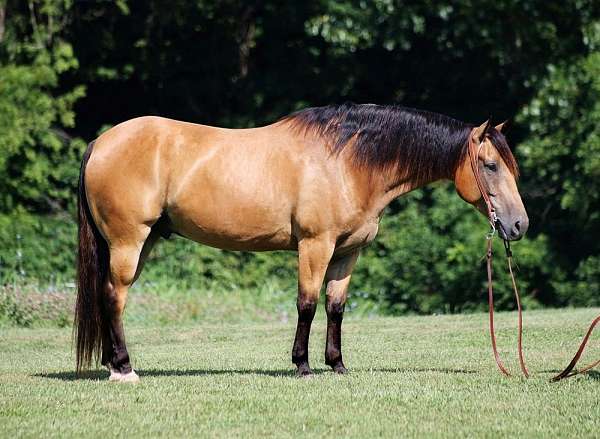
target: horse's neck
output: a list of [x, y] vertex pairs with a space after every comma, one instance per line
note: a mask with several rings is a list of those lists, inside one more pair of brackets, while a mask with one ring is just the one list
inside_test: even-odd
[[373, 194], [377, 199], [378, 208], [382, 210], [390, 204], [395, 199], [412, 191], [426, 186], [437, 181], [444, 180], [453, 180], [452, 172], [445, 173], [441, 175], [433, 175], [429, 178], [421, 181], [409, 178], [403, 179], [398, 179], [397, 171], [386, 171], [381, 174], [378, 184], [373, 189]]

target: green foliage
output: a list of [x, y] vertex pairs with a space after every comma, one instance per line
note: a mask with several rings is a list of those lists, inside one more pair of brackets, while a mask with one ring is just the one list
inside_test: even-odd
[[75, 271], [76, 239], [76, 226], [71, 220], [60, 217], [40, 217], [21, 212], [16, 212], [9, 214], [0, 214], [0, 283], [39, 283], [43, 285], [56, 285], [71, 284], [74, 280]]
[[24, 289], [12, 287], [0, 287], [0, 325], [27, 327], [38, 326], [55, 327], [64, 327], [69, 326], [72, 322], [72, 311], [74, 303], [72, 294], [50, 290], [44, 290]]
[[[84, 143], [71, 137], [64, 129], [74, 127], [75, 114], [72, 108], [75, 102], [84, 95], [84, 86], [77, 86], [65, 91], [59, 91], [59, 76], [78, 67], [71, 44], [59, 38], [60, 25], [72, 2], [68, 1], [45, 0], [40, 2], [30, 2], [30, 24], [25, 25], [25, 17], [15, 14], [15, 18], [8, 23], [4, 44], [1, 51], [3, 62], [0, 68], [0, 212], [8, 212], [21, 205], [43, 211], [62, 209], [72, 200], [72, 190], [77, 180], [77, 163]], [[6, 6], [10, 12], [18, 7], [11, 2]]]
[[579, 305], [584, 306], [598, 306], [600, 303], [600, 257], [596, 256], [590, 256], [582, 261], [576, 271], [577, 277], [574, 286], [570, 283], [559, 289], [559, 293], [564, 301], [575, 306]]
[[553, 284], [561, 303], [588, 304], [597, 304], [600, 296], [600, 290], [598, 282], [598, 256], [600, 252], [600, 54], [600, 21], [595, 21], [585, 30], [585, 41], [589, 48], [589, 54], [573, 62], [566, 62], [548, 66], [548, 76], [541, 82], [538, 93], [519, 115], [518, 121], [532, 133], [520, 147], [524, 172], [527, 177], [526, 193], [534, 227], [552, 238], [551, 253], [555, 271], [569, 273], [560, 275], [562, 281]]
[[158, 283], [162, 286], [168, 285], [173, 280], [179, 289], [197, 289], [220, 288], [226, 290], [241, 288], [261, 288], [267, 283], [272, 283], [274, 287], [280, 287], [287, 290], [294, 290], [297, 282], [296, 268], [297, 264], [295, 254], [287, 252], [253, 253], [223, 251], [201, 245], [182, 238], [174, 237], [167, 241], [160, 241], [151, 254], [145, 267], [142, 278], [142, 282]]
[[527, 183], [539, 189], [539, 199], [543, 196], [550, 209], [561, 209], [569, 212], [568, 221], [576, 220], [585, 230], [596, 229], [600, 226], [600, 144], [600, 52], [595, 52], [575, 63], [558, 66], [550, 66], [549, 75], [543, 82], [539, 92], [532, 101], [523, 111], [520, 117], [521, 122], [528, 125], [529, 129], [537, 135], [523, 143], [520, 150], [524, 160], [523, 167], [532, 174]]
[[[442, 1], [420, 0], [404, 4], [386, 0], [363, 2], [320, 0], [316, 2], [160, 1], [75, 2], [71, 0], [0, 1], [0, 284], [73, 285], [76, 230], [73, 215], [80, 156], [86, 143], [107, 127], [141, 114], [157, 114], [196, 122], [241, 127], [270, 122], [296, 108], [348, 100], [409, 105], [446, 113], [469, 122], [481, 122], [491, 113], [498, 119], [518, 116], [509, 141], [522, 140], [516, 151], [522, 165], [522, 190], [531, 220], [529, 237], [513, 246], [526, 305], [598, 305], [600, 241], [600, 3], [590, 0], [545, 1], [479, 0]], [[381, 224], [379, 237], [361, 256], [351, 286], [349, 309], [368, 313], [457, 312], [485, 307], [484, 220], [443, 185], [413, 193], [392, 205]], [[169, 297], [179, 291], [268, 291], [291, 302], [296, 284], [295, 254], [222, 252], [176, 238], [155, 247], [137, 288]], [[495, 266], [499, 308], [511, 309], [514, 305], [499, 244]]]
[[[277, 289], [268, 284], [250, 289], [241, 289], [227, 290], [223, 288], [213, 289], [175, 289], [172, 284], [166, 288], [167, 282], [162, 282], [162, 286], [147, 284], [141, 288], [133, 288], [128, 295], [127, 314], [126, 320], [129, 324], [154, 326], [165, 324], [198, 322], [213, 323], [251, 321], [271, 322], [276, 321], [287, 322], [295, 310], [294, 292]], [[16, 283], [12, 285], [0, 286], [0, 327], [64, 327], [72, 325], [75, 296], [74, 285], [57, 287], [35, 285], [31, 283], [23, 285]]]
[[[416, 312], [427, 313], [454, 312], [482, 309], [487, 299], [485, 268], [485, 242], [486, 224], [483, 218], [444, 186], [438, 186], [432, 191], [415, 192], [400, 200], [402, 208], [397, 214], [384, 216], [377, 240], [363, 253], [353, 279], [353, 289], [360, 288], [369, 300], [379, 304], [380, 311], [394, 313]], [[524, 301], [530, 306], [536, 306], [535, 287], [539, 279], [551, 275], [551, 270], [545, 266], [544, 256], [547, 251], [545, 238], [540, 236], [535, 239], [528, 239], [513, 245], [516, 261], [520, 269], [518, 275], [520, 287], [524, 295]], [[514, 309], [511, 286], [504, 260], [504, 251], [499, 239], [495, 239], [495, 282], [496, 302], [501, 309]]]

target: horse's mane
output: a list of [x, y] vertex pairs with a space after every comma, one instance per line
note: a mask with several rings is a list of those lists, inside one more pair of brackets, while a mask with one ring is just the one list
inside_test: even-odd
[[[337, 154], [349, 145], [354, 163], [377, 171], [394, 168], [400, 172], [400, 177], [422, 182], [430, 181], [443, 176], [451, 176], [466, 156], [468, 136], [473, 126], [440, 114], [399, 106], [385, 106], [366, 104], [345, 103], [345, 104], [303, 109], [281, 119], [306, 132], [311, 131], [327, 139], [332, 153]], [[489, 128], [488, 134], [492, 142], [513, 174], [518, 176], [518, 169], [516, 161], [502, 134], [494, 128]]]

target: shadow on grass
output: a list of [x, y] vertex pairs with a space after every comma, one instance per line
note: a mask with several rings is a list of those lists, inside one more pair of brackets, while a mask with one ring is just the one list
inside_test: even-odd
[[595, 380], [600, 381], [600, 372], [595, 370], [588, 372], [587, 374], [590, 379], [594, 379]]
[[[290, 369], [269, 370], [251, 369], [190, 369], [186, 370], [168, 369], [135, 369], [136, 373], [141, 377], [166, 377], [189, 376], [222, 375], [234, 374], [249, 375], [262, 375], [276, 377], [295, 377], [295, 371]], [[78, 374], [75, 372], [61, 372], [37, 374], [33, 376], [38, 377], [68, 381], [87, 380], [91, 381], [108, 379], [109, 375], [108, 371], [97, 370], [85, 372]], [[313, 369], [315, 376], [328, 371], [323, 369]]]
[[[248, 375], [259, 375], [275, 377], [295, 377], [295, 371], [292, 369], [277, 369], [273, 370], [253, 369], [190, 369], [186, 370], [170, 369], [136, 369], [136, 371], [141, 378], [146, 377], [171, 377], [186, 376], [227, 375], [231, 374]], [[108, 371], [100, 370], [82, 372], [79, 374], [73, 371], [33, 374], [33, 376], [43, 378], [60, 380], [65, 381], [88, 381], [107, 380], [109, 375]], [[364, 368], [360, 369], [352, 369], [356, 372], [383, 373], [427, 373], [432, 372], [446, 374], [473, 374], [478, 372], [471, 370], [441, 368]], [[312, 370], [315, 375], [320, 375], [333, 372], [329, 369], [321, 369], [317, 368]]]
[[[587, 372], [580, 375], [577, 376], [579, 377], [585, 377], [592, 380], [600, 381], [600, 371], [596, 370], [591, 370]], [[556, 369], [552, 370], [544, 370], [539, 372], [544, 373], [548, 373], [554, 375], [558, 374], [559, 373], [563, 371], [561, 370]]]
[[383, 368], [361, 369], [357, 369], [358, 372], [393, 373], [429, 373], [452, 374], [475, 374], [479, 371], [466, 369], [440, 368], [430, 367], [432, 368]]

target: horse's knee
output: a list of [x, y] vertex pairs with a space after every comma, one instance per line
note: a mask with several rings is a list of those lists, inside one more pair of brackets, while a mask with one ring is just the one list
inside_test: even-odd
[[312, 321], [316, 311], [317, 305], [317, 299], [299, 298], [297, 301], [297, 305], [298, 317], [300, 321]]
[[327, 301], [326, 310], [327, 316], [330, 321], [335, 322], [342, 322], [345, 306], [345, 300], [339, 299], [331, 299]]

